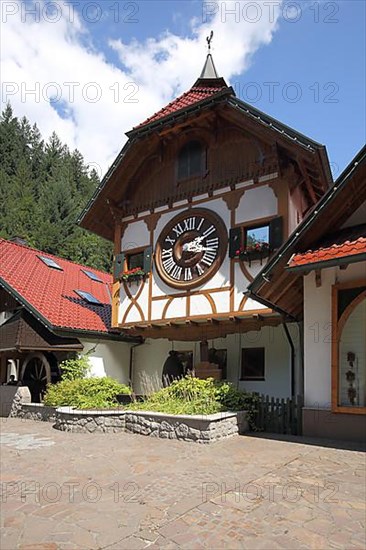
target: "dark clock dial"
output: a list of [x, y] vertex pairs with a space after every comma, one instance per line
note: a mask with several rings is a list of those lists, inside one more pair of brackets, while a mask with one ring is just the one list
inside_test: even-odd
[[213, 275], [220, 266], [225, 255], [227, 244], [227, 234], [225, 226], [221, 219], [214, 212], [204, 209], [192, 209], [178, 215], [170, 221], [162, 232], [158, 240], [155, 257], [157, 270], [164, 281], [171, 286], [178, 288], [192, 288], [200, 285]]

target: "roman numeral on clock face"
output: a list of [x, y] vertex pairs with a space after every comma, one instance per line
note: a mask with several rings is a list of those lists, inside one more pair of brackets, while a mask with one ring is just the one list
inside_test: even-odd
[[184, 280], [187, 281], [191, 280], [193, 279], [192, 272], [191, 268], [185, 268], [184, 273]]
[[167, 242], [171, 245], [173, 246], [175, 244], [175, 240], [171, 238], [168, 235], [165, 240], [165, 242]]
[[182, 272], [182, 267], [175, 265], [171, 272], [170, 271], [170, 276], [175, 279], [178, 280], [180, 280]]
[[172, 256], [171, 256], [162, 262], [165, 270], [169, 275], [176, 265]]
[[191, 218], [184, 219], [183, 223], [184, 225], [183, 230], [186, 231], [191, 231], [195, 229], [196, 218], [194, 217], [189, 217]]
[[205, 230], [202, 234], [202, 236], [206, 238], [217, 230], [215, 229], [214, 225], [211, 225], [210, 227]]
[[206, 246], [209, 248], [218, 248], [219, 244], [219, 240], [218, 237], [214, 237], [216, 238], [207, 239], [206, 242]]
[[178, 238], [184, 231], [184, 230], [181, 224], [179, 222], [174, 228], [173, 226], [173, 231], [176, 235]]
[[206, 265], [211, 266], [216, 256], [216, 252], [211, 250], [206, 250], [203, 257], [201, 261], [206, 264]]

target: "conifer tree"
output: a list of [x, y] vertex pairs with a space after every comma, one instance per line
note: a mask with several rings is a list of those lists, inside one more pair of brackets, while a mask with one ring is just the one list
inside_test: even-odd
[[77, 216], [85, 205], [99, 183], [98, 176], [94, 170], [90, 173], [79, 150], [70, 152], [67, 146], [63, 144], [55, 132], [44, 142], [37, 126], [31, 126], [27, 118], [18, 119], [13, 113], [11, 106], [7, 104], [0, 118], [0, 236], [6, 238], [20, 236], [26, 239], [29, 245], [44, 251], [93, 267], [109, 271], [111, 266], [112, 244], [90, 233], [76, 225]]

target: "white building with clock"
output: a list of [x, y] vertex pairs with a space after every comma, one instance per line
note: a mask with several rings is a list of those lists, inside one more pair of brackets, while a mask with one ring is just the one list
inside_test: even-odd
[[[300, 339], [301, 319], [287, 315], [284, 309], [257, 302], [246, 293], [247, 288], [330, 185], [331, 176], [325, 147], [315, 142], [237, 98], [233, 89], [217, 74], [212, 57], [208, 54], [202, 73], [191, 89], [145, 121], [127, 133], [128, 140], [79, 219], [82, 226], [114, 242], [115, 252], [112, 316], [112, 327], [142, 339], [131, 353], [130, 377], [135, 391], [139, 393], [142, 372], [160, 379], [164, 362], [171, 348], [180, 351], [182, 360], [191, 368], [204, 363], [218, 365], [219, 376], [229, 379], [239, 387], [279, 397], [287, 397], [302, 392], [302, 377], [300, 365]], [[299, 298], [290, 286], [279, 291], [291, 301]]]

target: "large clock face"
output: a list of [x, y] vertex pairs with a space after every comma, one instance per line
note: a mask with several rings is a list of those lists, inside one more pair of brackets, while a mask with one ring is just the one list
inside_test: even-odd
[[227, 230], [222, 220], [214, 212], [204, 209], [190, 209], [176, 216], [169, 222], [160, 235], [156, 246], [155, 261], [156, 267], [161, 278], [169, 285], [175, 288], [182, 288], [187, 289], [199, 286], [213, 276], [220, 266], [225, 256], [227, 245]]

